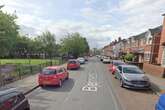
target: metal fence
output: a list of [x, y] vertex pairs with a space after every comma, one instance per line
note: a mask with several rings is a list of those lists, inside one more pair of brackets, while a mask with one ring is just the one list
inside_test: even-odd
[[0, 73], [0, 86], [3, 86], [10, 83], [15, 81], [26, 77], [30, 75], [32, 75], [38, 73], [42, 70], [42, 68], [49, 66], [56, 65], [60, 65], [64, 63], [65, 61], [60, 58], [56, 59], [56, 61], [51, 60], [41, 64], [35, 65], [21, 65], [23, 64], [12, 65], [14, 66], [14, 70], [12, 72], [6, 73]]

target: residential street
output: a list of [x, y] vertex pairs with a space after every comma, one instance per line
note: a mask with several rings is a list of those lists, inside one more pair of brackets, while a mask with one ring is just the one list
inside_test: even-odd
[[64, 82], [63, 86], [61, 88], [55, 87], [50, 87], [38, 88], [29, 94], [28, 94], [27, 98], [28, 98], [31, 106], [31, 110], [154, 110], [155, 102], [156, 102], [158, 97], [151, 92], [152, 91], [148, 91], [140, 90], [142, 91], [131, 90], [125, 89], [120, 87], [119, 82], [115, 79], [113, 77], [108, 71], [107, 69], [107, 65], [101, 63], [98, 59], [95, 58], [91, 58], [87, 64], [83, 65], [82, 66], [80, 70], [76, 70], [70, 71], [70, 79]]

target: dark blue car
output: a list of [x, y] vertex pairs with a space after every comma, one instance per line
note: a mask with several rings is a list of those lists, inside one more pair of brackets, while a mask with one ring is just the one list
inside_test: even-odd
[[155, 108], [157, 109], [155, 110], [165, 110], [165, 94], [161, 95], [157, 103]]

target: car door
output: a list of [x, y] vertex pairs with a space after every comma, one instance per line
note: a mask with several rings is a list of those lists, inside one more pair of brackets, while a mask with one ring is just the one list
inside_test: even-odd
[[27, 100], [23, 94], [21, 93], [17, 95], [17, 99], [15, 103], [16, 105], [14, 110], [24, 110], [29, 108], [29, 104]]
[[58, 77], [63, 80], [65, 79], [64, 71], [63, 68], [59, 68], [58, 71]]

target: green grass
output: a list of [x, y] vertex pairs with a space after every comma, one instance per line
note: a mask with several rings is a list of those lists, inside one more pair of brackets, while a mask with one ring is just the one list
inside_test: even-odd
[[[29, 64], [33, 65], [42, 64], [47, 62], [50, 61], [50, 59], [0, 59], [0, 63], [1, 65], [6, 64]], [[51, 60], [54, 61], [52, 62], [55, 63], [59, 61], [56, 59]]]

